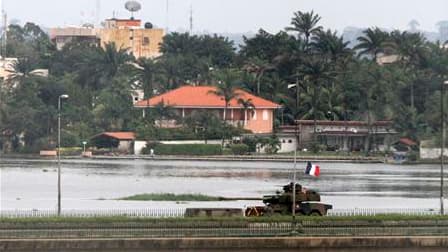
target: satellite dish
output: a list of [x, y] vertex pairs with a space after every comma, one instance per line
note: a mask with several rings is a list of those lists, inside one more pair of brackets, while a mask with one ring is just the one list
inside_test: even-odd
[[125, 8], [129, 11], [133, 13], [134, 12], [136, 12], [140, 10], [141, 8], [141, 4], [139, 2], [135, 1], [127, 1], [125, 4]]
[[144, 26], [146, 30], [147, 29], [152, 29], [153, 28], [153, 24], [149, 22], [146, 22]]

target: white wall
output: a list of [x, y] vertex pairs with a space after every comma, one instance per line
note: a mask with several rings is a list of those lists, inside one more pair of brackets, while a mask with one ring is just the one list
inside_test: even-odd
[[[436, 159], [440, 158], [441, 150], [441, 148], [420, 148], [420, 158], [423, 159]], [[448, 148], [445, 148], [444, 151], [444, 157], [448, 157]]]
[[279, 138], [281, 145], [280, 150], [277, 152], [280, 153], [286, 153], [295, 151], [297, 145], [297, 141], [296, 137], [292, 135], [293, 136], [279, 136]]
[[[205, 144], [205, 141], [201, 140], [184, 140], [182, 141], [160, 141], [160, 143], [165, 144]], [[147, 142], [145, 141], [135, 141], [134, 144], [134, 154], [137, 155], [141, 155], [142, 153], [143, 148], [145, 148]], [[223, 142], [220, 140], [209, 140], [208, 139], [207, 144], [219, 144], [219, 145]]]
[[135, 141], [134, 144], [134, 154], [137, 155], [141, 155], [143, 148], [145, 148], [147, 143], [146, 141]]

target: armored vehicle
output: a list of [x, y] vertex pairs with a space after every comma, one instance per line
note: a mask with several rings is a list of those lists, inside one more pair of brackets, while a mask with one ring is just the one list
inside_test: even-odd
[[[293, 193], [293, 183], [283, 186], [283, 192], [278, 192], [274, 195], [267, 195], [263, 196], [263, 200], [264, 206], [256, 206], [248, 207], [245, 212], [245, 216], [268, 216], [277, 214], [284, 215], [291, 215], [294, 200]], [[320, 194], [315, 191], [306, 189], [299, 184], [296, 184], [295, 197], [295, 213], [298, 215], [309, 215], [322, 216], [326, 215], [328, 210], [332, 209], [332, 205], [320, 203]]]

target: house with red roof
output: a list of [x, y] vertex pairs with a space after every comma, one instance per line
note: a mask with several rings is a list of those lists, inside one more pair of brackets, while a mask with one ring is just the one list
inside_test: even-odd
[[94, 144], [94, 146], [100, 149], [103, 148], [115, 149], [121, 152], [132, 153], [133, 151], [133, 144], [136, 137], [134, 132], [103, 132], [92, 137], [91, 139]]
[[[140, 101], [134, 104], [134, 107], [142, 109], [144, 114], [144, 108], [153, 108], [162, 103], [174, 109], [178, 116], [182, 118], [189, 117], [194, 111], [203, 110], [209, 110], [227, 122], [235, 126], [240, 126], [257, 134], [273, 133], [274, 115], [274, 111], [282, 106], [268, 100], [262, 98], [240, 89], [236, 91], [237, 97], [231, 100], [227, 106], [227, 110], [225, 111], [226, 106], [224, 98], [213, 93], [217, 88], [213, 86], [192, 86], [186, 85], [149, 99]], [[250, 101], [252, 106], [249, 108], [244, 106], [238, 100]], [[175, 125], [175, 122], [167, 124], [158, 124], [164, 127], [171, 127]]]

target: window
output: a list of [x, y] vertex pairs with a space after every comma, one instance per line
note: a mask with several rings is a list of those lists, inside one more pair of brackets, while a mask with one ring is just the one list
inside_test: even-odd
[[142, 42], [143, 46], [148, 46], [150, 44], [150, 40], [149, 37], [144, 37], [143, 40], [143, 44]]
[[269, 119], [269, 114], [267, 110], [263, 110], [263, 120], [266, 121]]
[[257, 120], [257, 112], [255, 109], [253, 112], [252, 120]]

